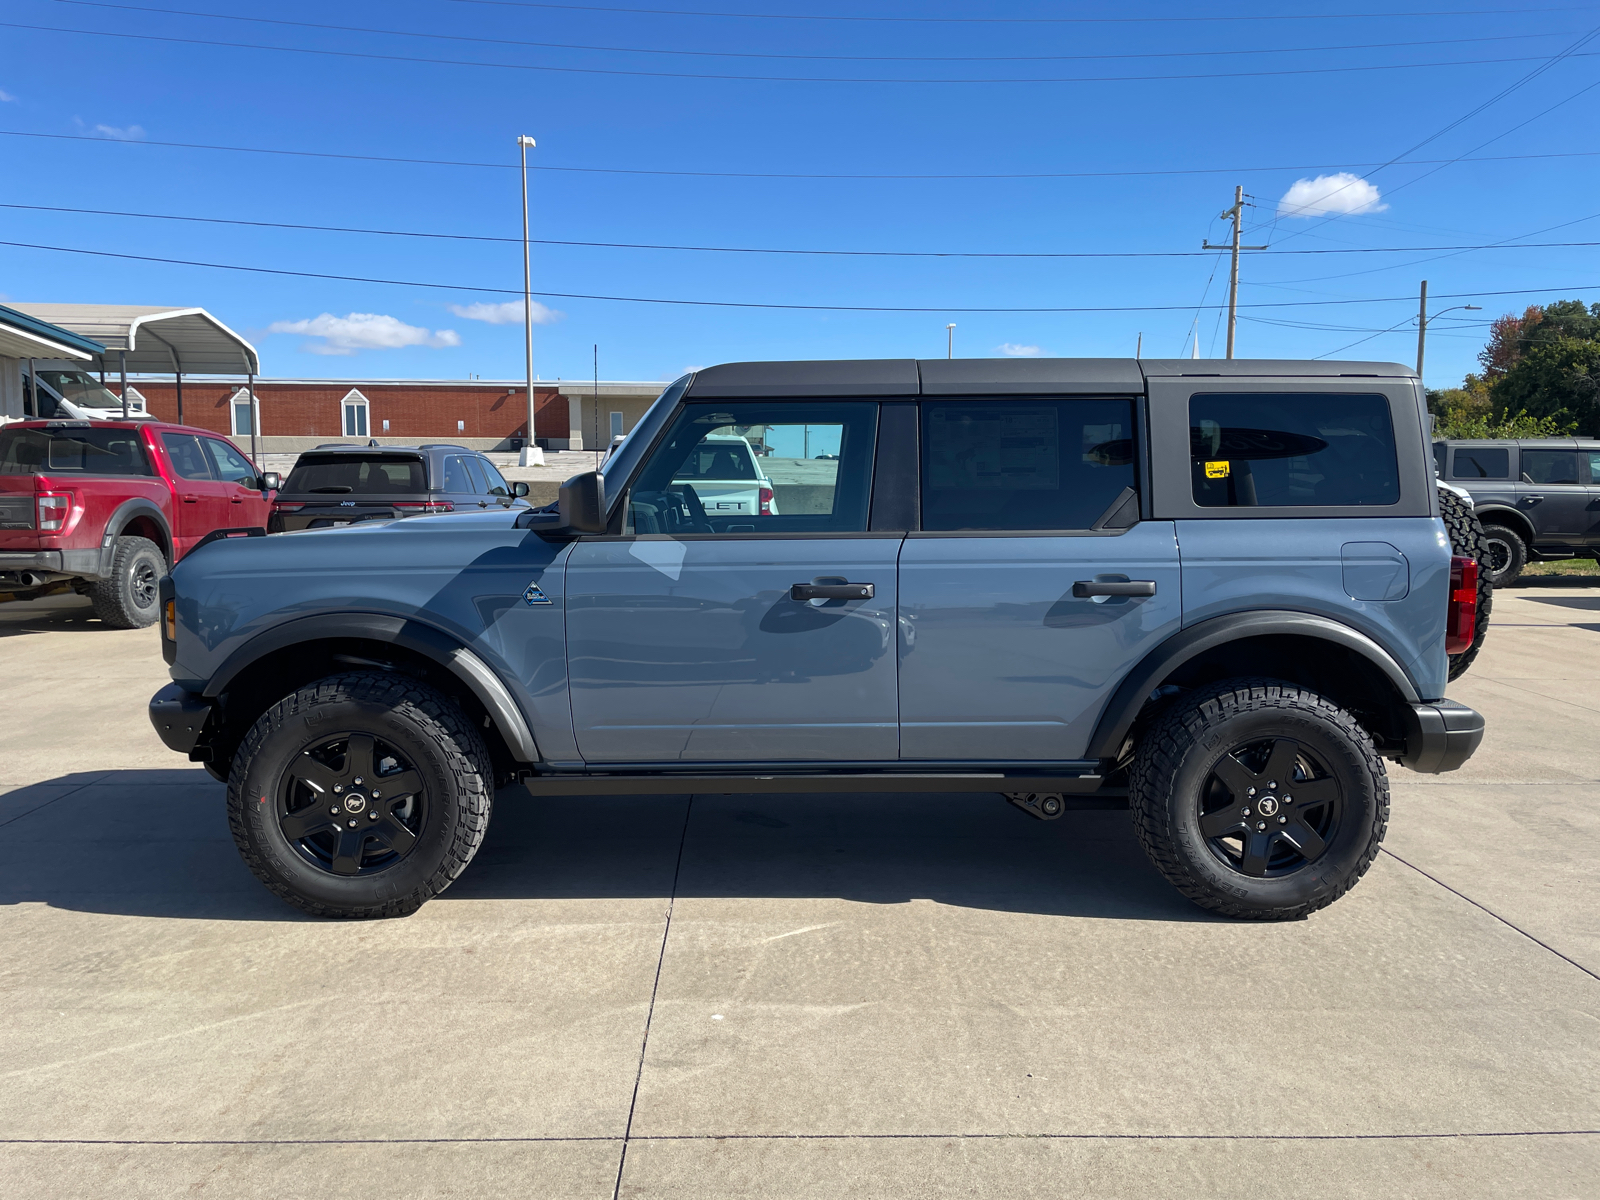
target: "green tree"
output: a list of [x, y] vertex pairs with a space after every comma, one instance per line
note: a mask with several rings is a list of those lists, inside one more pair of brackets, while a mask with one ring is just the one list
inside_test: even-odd
[[1567, 423], [1583, 436], [1600, 437], [1600, 340], [1576, 336], [1557, 336], [1534, 339], [1492, 388], [1496, 415], [1515, 410], [1537, 417], [1550, 418]]

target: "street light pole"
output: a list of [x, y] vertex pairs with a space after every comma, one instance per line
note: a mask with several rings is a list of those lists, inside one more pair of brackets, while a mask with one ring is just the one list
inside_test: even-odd
[[[1430, 318], [1427, 311], [1427, 281], [1423, 280], [1420, 287], [1419, 320], [1419, 329], [1416, 371], [1419, 381], [1422, 379], [1424, 366], [1426, 329]], [[1471, 311], [1481, 311], [1481, 306], [1463, 305], [1451, 307], [1434, 314], [1434, 318], [1448, 312], [1460, 310]]]
[[525, 356], [527, 395], [527, 418], [526, 435], [520, 459], [520, 466], [527, 466], [534, 462], [535, 407], [533, 361], [533, 346], [531, 300], [531, 259], [530, 254], [528, 188], [526, 160], [527, 149], [536, 146], [535, 138], [519, 134], [517, 139], [521, 160], [523, 239], [524, 258]]
[[953, 359], [953, 331], [956, 326], [953, 322], [946, 325], [947, 331], [947, 359]]

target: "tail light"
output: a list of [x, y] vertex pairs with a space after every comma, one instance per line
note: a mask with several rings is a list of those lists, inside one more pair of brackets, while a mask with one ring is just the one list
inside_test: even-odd
[[72, 500], [71, 492], [61, 493], [42, 493], [36, 496], [38, 519], [38, 529], [43, 532], [62, 531], [70, 515]]
[[775, 493], [771, 487], [764, 486], [759, 489], [759, 504], [758, 515], [772, 515], [770, 508]]
[[277, 512], [292, 512], [297, 511], [306, 506], [302, 503], [290, 503], [274, 501], [272, 507], [272, 511]]
[[1470, 648], [1476, 636], [1479, 567], [1475, 559], [1457, 556], [1452, 558], [1446, 636], [1446, 651], [1451, 654], [1461, 653]]
[[395, 502], [391, 505], [394, 509], [427, 513], [454, 512], [454, 502], [444, 501], [428, 501], [426, 502]]

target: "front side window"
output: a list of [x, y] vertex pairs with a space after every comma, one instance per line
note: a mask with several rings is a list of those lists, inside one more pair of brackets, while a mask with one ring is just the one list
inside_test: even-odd
[[1539, 485], [1578, 483], [1578, 454], [1574, 451], [1557, 451], [1524, 449], [1521, 454], [1522, 482]]
[[486, 458], [482, 458], [477, 461], [486, 478], [488, 485], [488, 494], [503, 497], [511, 496], [512, 489], [491, 461]]
[[1588, 452], [1589, 461], [1590, 479], [1590, 484], [1600, 484], [1600, 453], [1594, 452]]
[[688, 405], [640, 471], [629, 493], [625, 531], [632, 534], [855, 532], [866, 530], [878, 406], [870, 402], [724, 402]]
[[449, 455], [443, 461], [443, 470], [442, 489], [445, 493], [460, 494], [472, 494], [476, 492], [461, 455]]
[[1400, 497], [1398, 465], [1393, 427], [1386, 397], [1369, 394], [1301, 393], [1218, 394], [1195, 394], [1190, 401], [1190, 439], [1193, 498], [1200, 507], [1372, 506], [1396, 504]]
[[257, 474], [247, 459], [228, 443], [214, 438], [203, 438], [202, 441], [216, 470], [217, 477], [225, 481], [253, 487], [258, 481]]
[[926, 531], [1002, 531], [1081, 530], [1090, 528], [1135, 481], [1132, 401], [1107, 399], [1065, 400], [983, 400], [922, 403], [922, 528]]
[[103, 476], [139, 476], [152, 474], [147, 456], [136, 430], [99, 428], [95, 429], [18, 429], [0, 432], [0, 475], [21, 474], [68, 473]]
[[1454, 451], [1453, 478], [1460, 480], [1508, 480], [1510, 476], [1509, 449], [1501, 447], [1458, 448]]
[[162, 433], [162, 439], [174, 470], [182, 479], [209, 480], [213, 478], [209, 465], [196, 437], [188, 434]]

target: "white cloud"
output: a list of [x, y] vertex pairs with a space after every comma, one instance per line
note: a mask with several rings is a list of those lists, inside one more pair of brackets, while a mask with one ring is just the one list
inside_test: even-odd
[[1307, 218], [1321, 216], [1366, 214], [1385, 211], [1389, 206], [1382, 202], [1378, 188], [1360, 177], [1346, 171], [1335, 174], [1297, 180], [1280, 200], [1277, 211], [1280, 218], [1289, 217]]
[[391, 349], [419, 346], [436, 348], [453, 347], [461, 344], [460, 335], [449, 329], [434, 331], [406, 324], [393, 316], [368, 313], [351, 313], [343, 317], [324, 313], [315, 318], [271, 323], [266, 332], [299, 334], [324, 339], [320, 342], [308, 342], [300, 348], [311, 353], [327, 355], [352, 355], [362, 349]]
[[118, 140], [142, 140], [145, 136], [145, 130], [140, 126], [136, 124], [125, 127], [115, 127], [103, 124], [98, 124], [94, 126], [96, 132], [106, 137]]
[[[468, 305], [450, 305], [449, 309], [455, 315], [464, 319], [479, 321], [495, 325], [510, 324], [522, 324], [524, 320], [524, 304], [522, 299], [500, 303], [476, 303]], [[532, 322], [539, 325], [550, 324], [563, 318], [565, 314], [534, 301], [532, 305]]]
[[0, 89], [0, 102], [17, 102], [18, 98], [15, 96]]
[[1005, 356], [1018, 357], [1035, 357], [1040, 356], [1044, 353], [1038, 345], [1015, 344], [1007, 342], [996, 348], [999, 353]]

